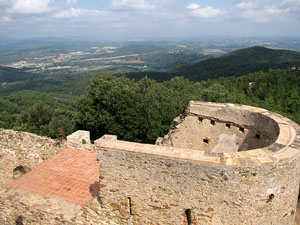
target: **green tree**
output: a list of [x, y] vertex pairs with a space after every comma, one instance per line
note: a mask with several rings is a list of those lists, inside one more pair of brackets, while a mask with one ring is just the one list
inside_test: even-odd
[[35, 133], [46, 136], [48, 133], [48, 125], [52, 117], [53, 111], [50, 107], [42, 102], [37, 102], [39, 103], [34, 104], [30, 109], [24, 112], [19, 116], [17, 124], [18, 124], [15, 128], [15, 129], [20, 130], [24, 130], [33, 133]]
[[75, 131], [75, 113], [71, 111], [68, 110], [56, 109], [53, 114], [50, 122], [49, 123], [49, 131], [48, 136], [50, 136], [52, 138], [58, 138], [62, 139], [64, 138]]
[[120, 139], [139, 142], [153, 143], [157, 137], [161, 136], [167, 133], [173, 118], [183, 111], [184, 107], [181, 101], [177, 101], [180, 97], [181, 93], [170, 87], [176, 83], [180, 84], [183, 79], [178, 79], [178, 82], [174, 81], [162, 84], [144, 77], [138, 83], [124, 77], [117, 78], [112, 76], [99, 76], [93, 79], [89, 88], [87, 96], [80, 98], [78, 102], [77, 128], [91, 131], [92, 138], [98, 138], [105, 134], [116, 134]]

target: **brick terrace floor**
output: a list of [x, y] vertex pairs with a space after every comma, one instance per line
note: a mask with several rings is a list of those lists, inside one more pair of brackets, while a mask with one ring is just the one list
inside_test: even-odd
[[18, 189], [43, 196], [65, 201], [75, 204], [83, 206], [91, 199], [99, 195], [99, 165], [97, 161], [97, 153], [85, 150], [81, 150], [72, 148], [67, 148], [56, 155], [15, 180], [7, 186], [7, 189]]

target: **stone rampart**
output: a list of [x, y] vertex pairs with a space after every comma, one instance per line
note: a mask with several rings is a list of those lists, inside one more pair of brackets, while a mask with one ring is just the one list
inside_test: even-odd
[[[228, 149], [224, 152], [216, 152], [201, 150], [201, 144], [196, 149], [175, 147], [148, 145], [105, 139], [99, 141], [97, 145], [99, 153], [100, 169], [100, 195], [105, 209], [118, 212], [124, 223], [129, 220], [134, 224], [239, 224], [279, 224], [293, 225], [298, 198], [300, 171], [300, 129], [298, 125], [284, 117], [266, 110], [247, 106], [195, 102], [191, 102], [188, 111], [198, 118], [206, 118], [222, 121], [224, 129], [228, 129], [226, 122], [239, 128], [252, 129], [256, 132], [250, 135], [263, 134], [268, 138], [268, 147], [264, 141], [261, 147], [245, 151], [240, 151]], [[232, 113], [229, 119], [227, 112]], [[231, 148], [232, 144], [226, 147]]]

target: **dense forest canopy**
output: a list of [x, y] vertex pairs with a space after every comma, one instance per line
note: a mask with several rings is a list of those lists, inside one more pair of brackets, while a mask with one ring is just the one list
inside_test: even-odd
[[47, 93], [32, 91], [20, 91], [9, 96], [0, 98], [0, 127], [2, 128], [26, 131], [39, 134], [40, 135], [49, 136], [56, 139], [59, 135], [64, 136], [71, 133], [75, 130], [75, 119], [74, 121], [76, 106], [75, 99], [71, 96], [52, 93]]
[[183, 111], [187, 104], [190, 97], [186, 92], [190, 83], [182, 78], [175, 78], [168, 82], [161, 83], [145, 78], [137, 82], [125, 77], [118, 78], [111, 76], [100, 76], [93, 79], [88, 90], [88, 95], [79, 99], [78, 103], [77, 126], [82, 129], [86, 129], [91, 131], [94, 138], [100, 137], [106, 133], [117, 134], [121, 139], [139, 142], [147, 142], [152, 143], [160, 135], [167, 132], [170, 126], [170, 122], [178, 113]]

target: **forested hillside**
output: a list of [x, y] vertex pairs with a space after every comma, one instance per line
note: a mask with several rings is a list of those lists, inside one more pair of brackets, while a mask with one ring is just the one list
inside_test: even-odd
[[158, 67], [156, 68], [159, 69], [167, 69], [171, 68], [176, 65], [183, 62], [192, 62], [202, 60], [208, 57], [200, 54], [193, 53], [189, 53], [182, 51], [178, 51], [176, 52], [170, 52], [166, 53], [152, 54], [151, 56], [147, 55], [147, 59], [148, 65], [150, 64], [152, 68]]
[[42, 92], [48, 92], [73, 95], [78, 95], [85, 94], [85, 90], [89, 83], [91, 78], [100, 73], [96, 71], [90, 71], [88, 72], [76, 72], [69, 74], [48, 76], [31, 80], [11, 82], [4, 85], [1, 87], [0, 85], [0, 96], [12, 94], [19, 91], [28, 90]]
[[177, 75], [183, 75], [188, 79], [196, 81], [222, 77], [229, 76], [245, 75], [249, 73], [257, 72], [261, 71], [265, 72], [271, 69], [288, 69], [294, 66], [300, 67], [300, 53], [298, 52], [286, 50], [278, 50], [270, 49], [263, 47], [252, 47], [250, 48], [242, 49], [234, 51], [230, 53], [214, 58], [209, 59], [201, 61], [197, 63], [186, 63], [180, 64], [171, 69], [170, 72]]
[[25, 72], [22, 70], [20, 70], [13, 68], [6, 67], [0, 66], [0, 85], [1, 83], [10, 82], [20, 81], [31, 80], [40, 77], [42, 76], [38, 74], [29, 73]]
[[32, 133], [36, 133], [40, 135], [49, 136], [56, 139], [59, 136], [64, 136], [71, 133], [75, 130], [75, 119], [74, 119], [76, 107], [76, 103], [74, 97], [67, 95], [52, 93], [47, 93], [31, 91], [20, 91], [22, 92], [17, 92], [7, 97], [0, 97], [0, 128], [12, 129], [16, 130], [27, 131]]

